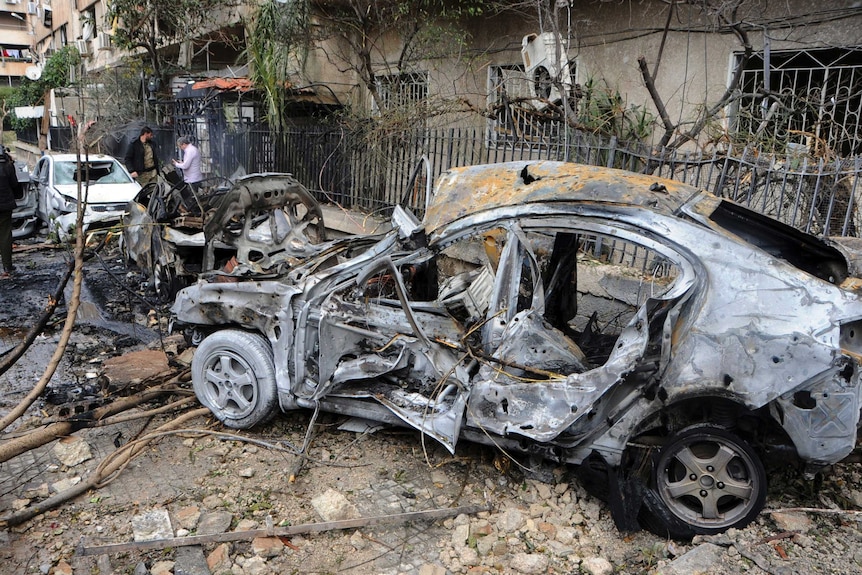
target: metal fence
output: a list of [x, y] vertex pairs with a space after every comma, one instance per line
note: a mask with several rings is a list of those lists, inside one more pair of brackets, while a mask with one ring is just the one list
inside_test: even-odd
[[[759, 154], [755, 148], [721, 150], [710, 154], [673, 151], [655, 155], [647, 146], [626, 144], [615, 140], [572, 130], [561, 133], [558, 127], [532, 132], [528, 138], [503, 142], [490, 138], [488, 131], [478, 128], [429, 129], [421, 128], [397, 132], [368, 129], [350, 130], [312, 125], [276, 134], [264, 128], [244, 127], [224, 132], [219, 138], [211, 131], [206, 162], [212, 174], [230, 178], [244, 172], [291, 172], [323, 201], [374, 211], [384, 211], [399, 203], [422, 215], [425, 206], [424, 185], [411, 184], [411, 174], [423, 155], [431, 161], [433, 179], [450, 167], [519, 160], [559, 160], [626, 169], [682, 181], [743, 204], [807, 232], [822, 235], [859, 235], [862, 224], [862, 201], [859, 186], [862, 157], [831, 159], [814, 157], [797, 148], [785, 156]], [[169, 150], [173, 141], [171, 128], [157, 129]]]
[[684, 182], [738, 202], [805, 231], [820, 235], [858, 235], [862, 224], [862, 192], [859, 188], [862, 157], [834, 159], [814, 158], [798, 151], [784, 156], [762, 155], [752, 148], [732, 149], [705, 154], [676, 152], [654, 155], [646, 147], [624, 145], [614, 139], [577, 132], [551, 138], [536, 137], [532, 141], [489, 145], [486, 131], [478, 129], [420, 129], [396, 133], [354, 132], [317, 128], [274, 134], [264, 130], [248, 130], [225, 139], [226, 149], [220, 160], [230, 173], [241, 164], [248, 171], [290, 171], [324, 200], [375, 211], [401, 203], [422, 214], [425, 203], [424, 190], [417, 186], [409, 188], [411, 173], [423, 154], [430, 159], [434, 178], [450, 167], [507, 161], [549, 159], [620, 168], [636, 172], [643, 172]]

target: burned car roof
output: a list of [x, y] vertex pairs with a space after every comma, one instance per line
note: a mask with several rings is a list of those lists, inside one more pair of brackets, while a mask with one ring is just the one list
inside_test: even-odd
[[521, 205], [526, 203], [571, 202], [590, 202], [606, 204], [619, 204], [644, 207], [670, 215], [698, 192], [697, 188], [675, 181], [613, 169], [570, 163], [547, 161], [525, 161], [475, 166], [452, 168], [440, 177], [429, 204], [424, 223], [425, 229], [430, 233], [458, 219], [495, 208]]

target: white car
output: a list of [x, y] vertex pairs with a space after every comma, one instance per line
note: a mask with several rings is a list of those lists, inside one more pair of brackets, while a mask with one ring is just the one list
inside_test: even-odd
[[78, 174], [81, 174], [81, 196], [84, 206], [84, 230], [118, 224], [125, 211], [128, 202], [136, 196], [141, 188], [132, 178], [120, 161], [108, 155], [91, 155], [82, 158], [79, 172], [76, 154], [44, 155], [38, 162], [31, 177], [37, 188], [38, 194], [37, 216], [49, 226], [49, 233], [56, 233], [59, 240], [66, 240], [75, 226], [78, 197]]

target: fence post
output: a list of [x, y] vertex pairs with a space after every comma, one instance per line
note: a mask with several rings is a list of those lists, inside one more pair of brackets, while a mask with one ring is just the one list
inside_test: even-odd
[[614, 167], [615, 155], [617, 144], [617, 140], [616, 136], [612, 136], [609, 145], [608, 156], [607, 160], [606, 167], [610, 168]]

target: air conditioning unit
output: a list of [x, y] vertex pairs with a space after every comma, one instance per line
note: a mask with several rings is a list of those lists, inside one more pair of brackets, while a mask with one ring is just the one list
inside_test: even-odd
[[37, 2], [27, 2], [27, 14], [32, 15], [36, 15], [37, 13]]
[[91, 43], [87, 40], [75, 40], [75, 46], [79, 53], [83, 56], [90, 55], [90, 49]]
[[99, 50], [109, 50], [112, 48], [111, 41], [111, 36], [105, 32], [99, 32], [97, 36], [97, 45]]
[[[550, 32], [539, 34], [529, 34], [522, 39], [522, 58], [533, 96], [541, 101], [541, 106], [562, 101], [563, 96], [554, 82], [559, 82], [568, 94], [572, 83], [567, 54], [566, 43], [560, 36]], [[559, 46], [559, 57], [556, 56]]]
[[20, 0], [5, 0], [5, 3], [8, 4], [18, 4]]

